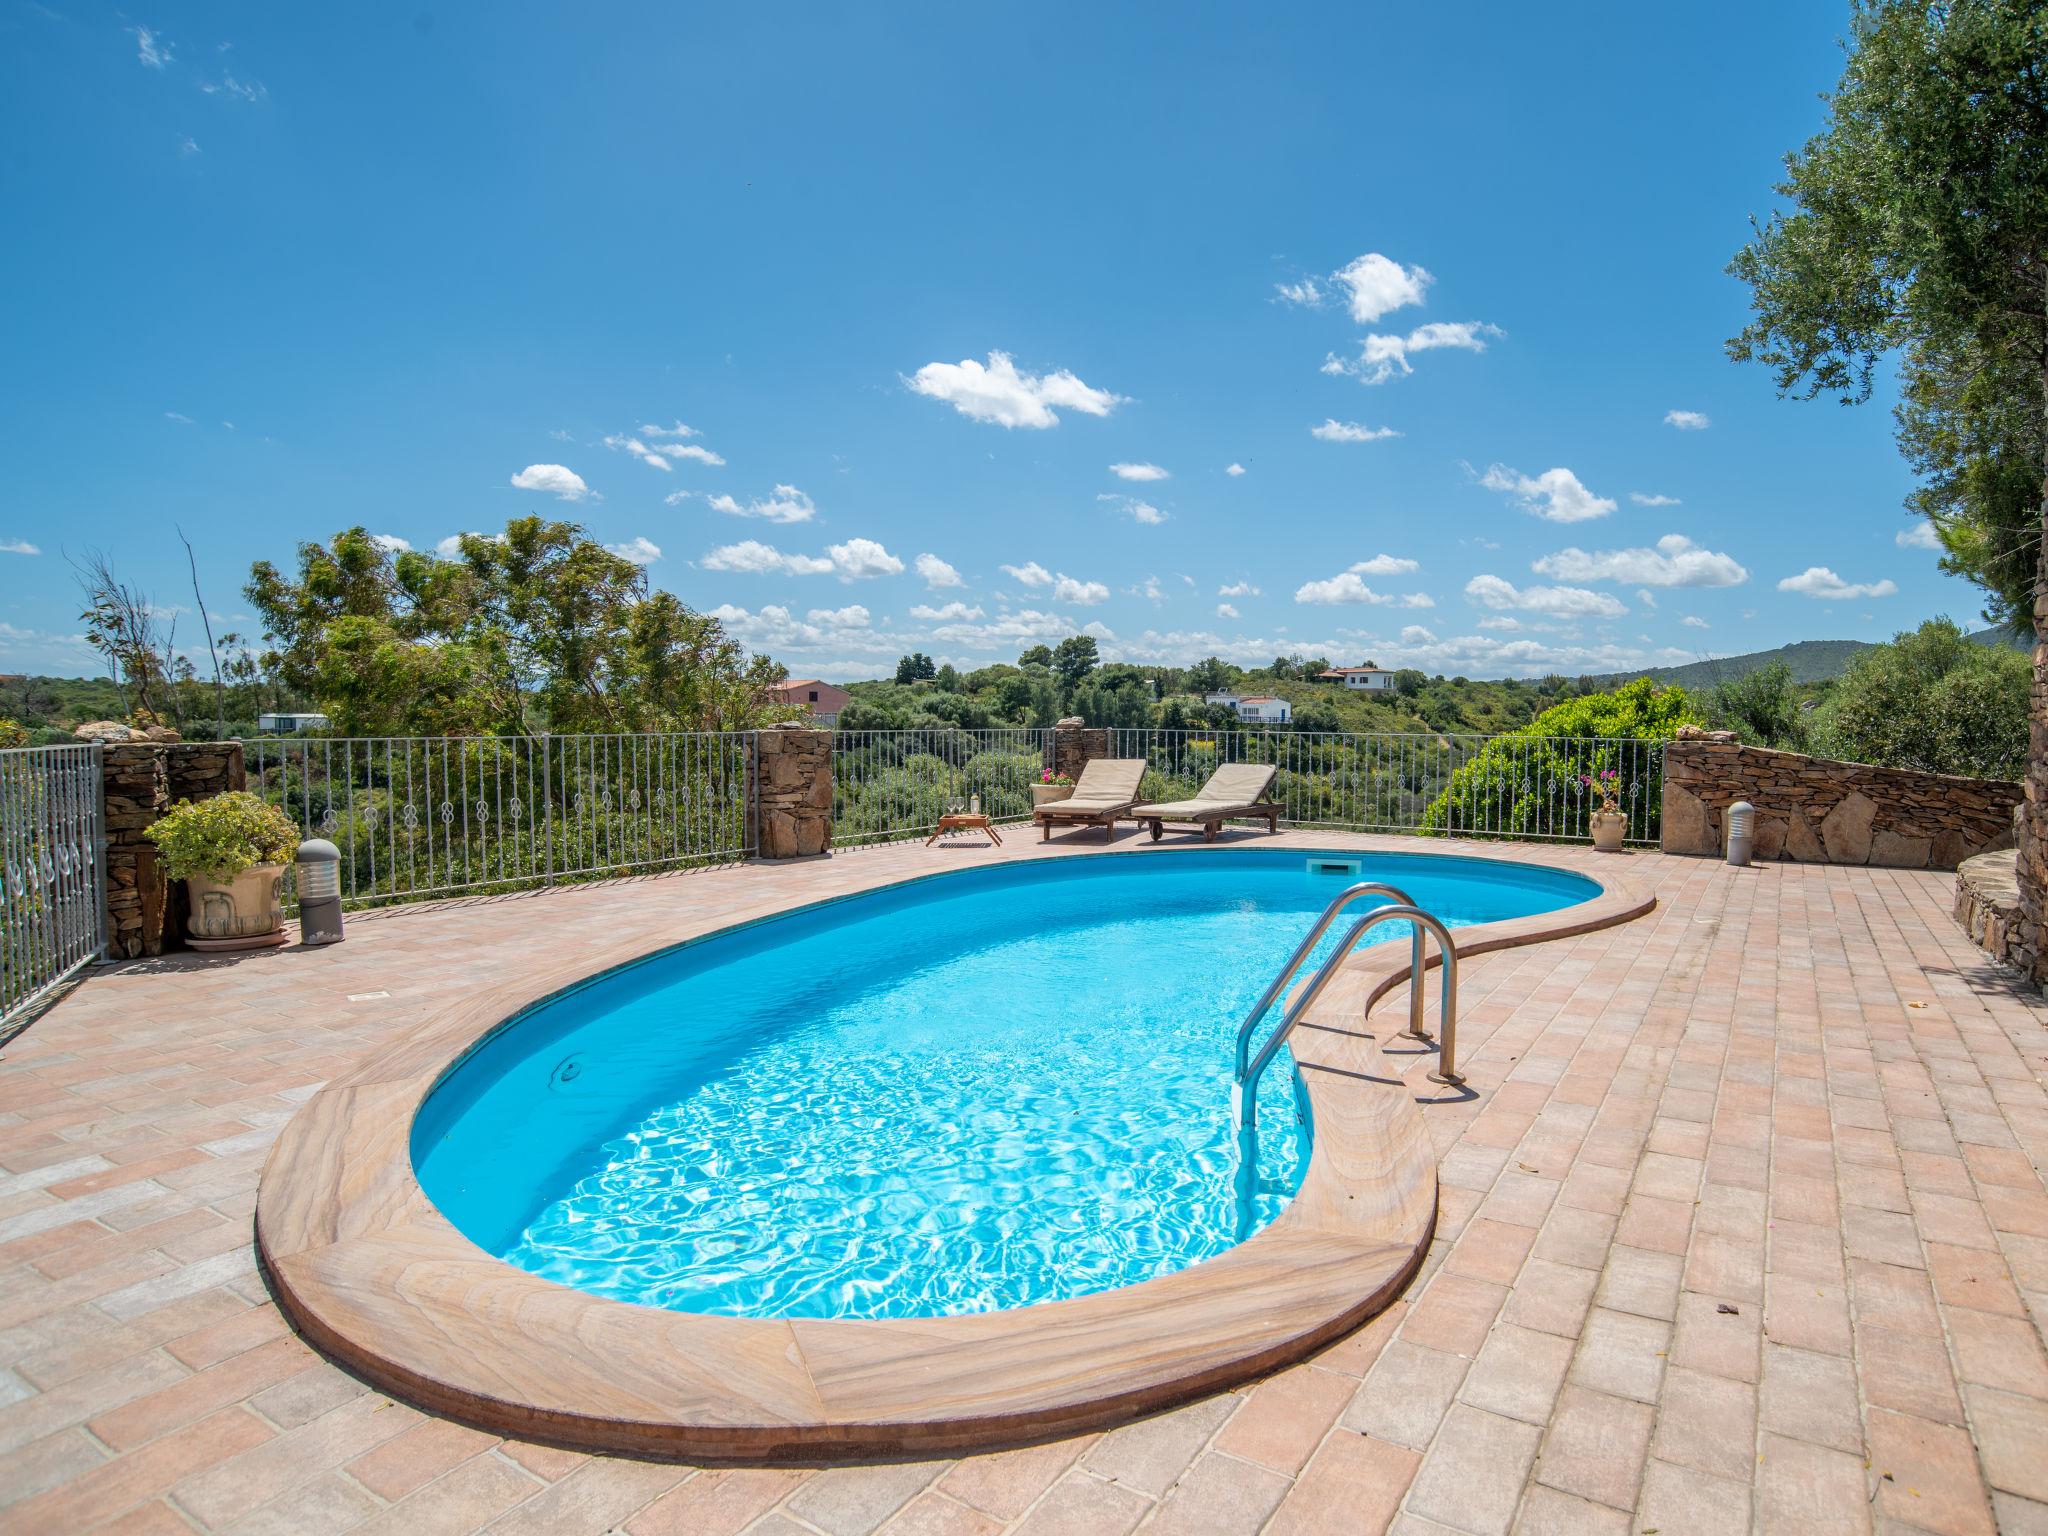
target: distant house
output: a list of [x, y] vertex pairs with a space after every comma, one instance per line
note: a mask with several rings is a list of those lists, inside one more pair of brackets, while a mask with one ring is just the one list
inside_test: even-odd
[[1335, 668], [1317, 674], [1319, 680], [1340, 682], [1349, 689], [1368, 691], [1390, 691], [1393, 687], [1395, 675], [1392, 671], [1367, 664], [1363, 666]]
[[257, 722], [258, 731], [263, 733], [286, 734], [329, 729], [331, 723], [329, 717], [324, 714], [315, 712], [293, 713], [260, 713]]
[[843, 688], [814, 678], [787, 681], [770, 689], [771, 696], [776, 702], [804, 707], [822, 724], [831, 725], [851, 700], [851, 695]]
[[1231, 690], [1216, 690], [1203, 694], [1202, 699], [1206, 705], [1217, 705], [1236, 708], [1240, 701], [1241, 696]]
[[1270, 724], [1291, 724], [1292, 713], [1290, 704], [1287, 700], [1274, 696], [1245, 696], [1237, 701], [1236, 708], [1240, 719], [1249, 723]]

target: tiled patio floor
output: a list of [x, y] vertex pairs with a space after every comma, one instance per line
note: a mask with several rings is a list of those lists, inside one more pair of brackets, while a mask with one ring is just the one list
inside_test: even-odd
[[[814, 1470], [719, 1469], [607, 1460], [482, 1435], [394, 1403], [328, 1365], [292, 1336], [265, 1295], [249, 1234], [257, 1176], [276, 1129], [322, 1082], [454, 997], [587, 935], [662, 934], [676, 913], [732, 912], [974, 858], [1039, 856], [1020, 836], [1001, 854], [902, 848], [358, 919], [338, 949], [139, 964], [88, 980], [0, 1056], [0, 1530], [39, 1532], [436, 1532], [825, 1533], [1405, 1532], [1639, 1533], [2048, 1532], [2048, 1191], [2048, 1012], [1985, 965], [1949, 919], [1950, 875], [1785, 866], [1749, 870], [1638, 853], [1624, 867], [1659, 890], [1658, 912], [1623, 928], [1478, 959], [1465, 968], [1462, 1049], [1477, 1101], [1425, 1109], [1443, 1163], [1440, 1240], [1405, 1301], [1316, 1360], [1250, 1387], [1103, 1435], [959, 1461]], [[1557, 862], [1599, 868], [1590, 852], [1557, 850]], [[1300, 835], [1304, 846], [1377, 841]]]

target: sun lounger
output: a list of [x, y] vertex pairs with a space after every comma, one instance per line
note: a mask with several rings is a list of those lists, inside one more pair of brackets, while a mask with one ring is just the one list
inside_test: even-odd
[[1148, 825], [1154, 841], [1159, 840], [1167, 822], [1201, 827], [1205, 841], [1214, 841], [1224, 820], [1265, 818], [1270, 834], [1275, 833], [1282, 808], [1266, 799], [1276, 773], [1274, 766], [1254, 764], [1227, 764], [1219, 767], [1191, 800], [1138, 805], [1128, 812], [1129, 818]]
[[1116, 820], [1127, 815], [1138, 796], [1146, 765], [1143, 759], [1093, 759], [1086, 763], [1069, 798], [1038, 806], [1033, 815], [1043, 832], [1042, 841], [1048, 840], [1055, 825], [1102, 827], [1106, 840], [1112, 837]]

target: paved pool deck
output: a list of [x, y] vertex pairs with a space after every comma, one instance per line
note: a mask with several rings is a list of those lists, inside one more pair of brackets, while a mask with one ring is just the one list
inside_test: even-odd
[[[1658, 909], [1627, 926], [1471, 960], [1462, 975], [1461, 1057], [1477, 1098], [1453, 1103], [1415, 1077], [1443, 1181], [1437, 1242], [1402, 1301], [1307, 1365], [1109, 1432], [966, 1459], [828, 1468], [712, 1468], [600, 1458], [480, 1433], [395, 1403], [327, 1363], [289, 1332], [259, 1275], [250, 1234], [258, 1174], [279, 1128], [321, 1084], [463, 996], [571, 947], [643, 933], [652, 948], [679, 913], [746, 915], [963, 862], [1093, 854], [1093, 833], [1041, 847], [1026, 831], [997, 852], [975, 838], [354, 917], [342, 947], [135, 963], [94, 974], [0, 1053], [0, 1530], [32, 1532], [613, 1532], [642, 1536], [1191, 1532], [1615, 1533], [2048, 1532], [2048, 1189], [2048, 1007], [1990, 966], [1952, 922], [1950, 874], [1777, 865], [1736, 872], [1706, 861], [1556, 848], [1553, 862], [1652, 886]], [[1463, 851], [1459, 844], [1289, 833], [1250, 845]]]

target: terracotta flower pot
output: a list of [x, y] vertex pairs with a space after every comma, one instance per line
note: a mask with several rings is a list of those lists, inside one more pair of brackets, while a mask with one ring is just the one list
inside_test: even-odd
[[190, 909], [187, 927], [188, 941], [197, 950], [228, 950], [263, 947], [285, 943], [281, 894], [284, 864], [257, 864], [222, 882], [203, 875], [186, 878]]
[[1602, 809], [1591, 813], [1590, 827], [1595, 850], [1607, 852], [1622, 852], [1627, 828], [1627, 816], [1618, 810]]
[[1034, 808], [1049, 803], [1066, 799], [1072, 795], [1073, 785], [1059, 785], [1040, 783], [1035, 783], [1030, 786], [1032, 792]]

